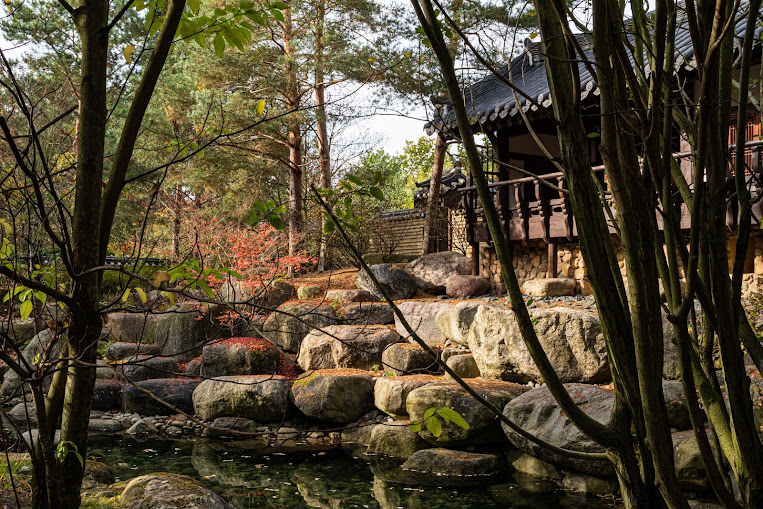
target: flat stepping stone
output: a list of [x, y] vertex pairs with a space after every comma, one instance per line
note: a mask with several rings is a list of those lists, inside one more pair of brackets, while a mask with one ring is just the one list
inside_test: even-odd
[[472, 486], [488, 484], [507, 469], [503, 455], [495, 453], [484, 454], [440, 448], [418, 450], [402, 465], [401, 470], [406, 474], [398, 481], [405, 484], [439, 486]]

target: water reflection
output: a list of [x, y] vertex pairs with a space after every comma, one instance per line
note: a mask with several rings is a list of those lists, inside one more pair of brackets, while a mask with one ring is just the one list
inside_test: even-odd
[[388, 481], [389, 473], [394, 471], [395, 465], [374, 465], [375, 476], [368, 464], [339, 453], [320, 452], [291, 454], [254, 452], [243, 450], [230, 443], [201, 441], [187, 442], [116, 440], [112, 437], [105, 441], [94, 440], [91, 446], [91, 456], [104, 460], [113, 467], [118, 478], [122, 480], [150, 472], [163, 471], [188, 475], [199, 479], [239, 509], [262, 508], [285, 509], [308, 508], [379, 508], [384, 509], [436, 507], [446, 509], [508, 508], [515, 509], [597, 508], [614, 507], [610, 501], [541, 490], [535, 480], [520, 479], [524, 484], [517, 482], [507, 474], [504, 484], [474, 488], [411, 487]]

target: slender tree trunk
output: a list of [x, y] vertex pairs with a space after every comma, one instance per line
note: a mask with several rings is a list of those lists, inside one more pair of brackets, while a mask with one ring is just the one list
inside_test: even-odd
[[[325, 0], [319, 0], [316, 5], [315, 53], [314, 61], [315, 69], [315, 88], [316, 126], [319, 156], [320, 178], [320, 186], [325, 189], [331, 188], [331, 171], [330, 148], [327, 126], [327, 120], [325, 100], [325, 49], [324, 28], [326, 9]], [[328, 236], [321, 231], [318, 270], [323, 271], [330, 269]], [[323, 225], [328, 220], [324, 218]]]
[[180, 238], [181, 222], [182, 198], [180, 184], [176, 184], [175, 189], [175, 193], [173, 207], [173, 212], [174, 216], [173, 225], [172, 252], [175, 260], [180, 260]]
[[299, 84], [297, 78], [297, 67], [295, 49], [293, 45], [294, 34], [291, 9], [284, 9], [283, 35], [284, 69], [286, 80], [286, 103], [287, 109], [294, 112], [288, 118], [289, 173], [289, 196], [288, 209], [289, 231], [288, 239], [289, 243], [289, 256], [295, 256], [303, 228], [303, 183], [302, 174], [303, 168], [302, 135], [300, 119], [300, 114], [296, 111], [299, 106]]
[[438, 135], [436, 139], [434, 162], [431, 175], [427, 203], [425, 221], [425, 225], [421, 251], [423, 255], [429, 254], [432, 249], [432, 245], [438, 241], [439, 212], [440, 194], [444, 164], [447, 147], [444, 137]]

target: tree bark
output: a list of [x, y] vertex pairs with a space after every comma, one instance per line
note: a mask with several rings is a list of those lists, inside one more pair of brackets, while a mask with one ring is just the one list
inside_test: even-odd
[[[325, 98], [325, 50], [324, 27], [326, 11], [326, 0], [319, 0], [316, 5], [315, 53], [314, 59], [315, 71], [315, 91], [316, 127], [319, 157], [320, 179], [320, 186], [325, 189], [331, 188], [331, 171], [330, 148], [327, 126], [327, 120]], [[328, 237], [321, 229], [321, 233], [318, 266], [318, 271], [324, 271], [330, 269]], [[323, 226], [327, 223], [327, 218], [323, 218]]]
[[425, 225], [421, 251], [423, 255], [429, 254], [432, 250], [433, 244], [435, 247], [438, 239], [440, 192], [445, 158], [447, 150], [447, 146], [445, 140], [442, 136], [438, 135], [436, 139], [434, 158], [434, 162], [430, 181], [425, 220]]

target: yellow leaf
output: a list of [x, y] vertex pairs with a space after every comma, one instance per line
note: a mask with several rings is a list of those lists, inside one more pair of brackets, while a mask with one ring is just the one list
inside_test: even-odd
[[131, 289], [127, 288], [124, 293], [121, 299], [122, 302], [127, 302], [128, 299], [130, 294], [130, 290]]
[[155, 289], [159, 289], [162, 284], [170, 283], [170, 276], [169, 272], [165, 271], [156, 271], [153, 275], [153, 279], [152, 284]]
[[371, 58], [368, 58], [368, 62], [376, 62], [377, 60], [377, 59], [373, 57], [369, 57]]
[[409, 51], [404, 54], [405, 59], [406, 58], [411, 58], [412, 56], [412, 52]]
[[4, 220], [2, 220], [2, 224], [6, 235], [9, 236], [13, 234], [13, 229], [12, 225], [8, 222]]
[[265, 107], [265, 103], [264, 99], [262, 99], [257, 103], [256, 110], [256, 116], [258, 117], [262, 116]]
[[123, 51], [124, 56], [128, 64], [132, 65], [132, 56], [135, 50], [135, 46], [133, 45], [127, 45]]
[[135, 290], [143, 304], [146, 304], [148, 300], [145, 292], [142, 288], [138, 287], [137, 287], [133, 290]]
[[173, 305], [174, 305], [176, 301], [176, 297], [175, 296], [172, 292], [167, 292], [165, 291], [161, 294], [168, 298]]

